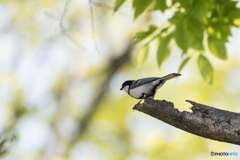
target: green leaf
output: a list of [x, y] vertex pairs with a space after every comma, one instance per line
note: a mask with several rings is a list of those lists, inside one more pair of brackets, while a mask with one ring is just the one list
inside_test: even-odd
[[178, 11], [176, 11], [176, 13], [168, 20], [171, 24], [175, 24], [177, 27], [177, 23], [178, 24], [182, 23], [182, 20], [184, 17], [182, 13]]
[[215, 2], [200, 0], [196, 0], [192, 3], [194, 4], [191, 7], [191, 12], [192, 12], [191, 16], [192, 16], [198, 19], [198, 20], [202, 20], [209, 11], [209, 10], [213, 10], [212, 9], [208, 9], [214, 5], [215, 4], [211, 4]]
[[196, 37], [198, 38], [202, 38], [203, 36], [203, 26], [201, 22], [197, 19], [193, 17], [188, 17], [185, 23], [186, 23], [186, 27], [188, 31]]
[[121, 5], [126, 1], [124, 0], [117, 0], [115, 1], [114, 12], [116, 12]]
[[190, 40], [191, 36], [190, 38], [188, 31], [186, 30], [185, 25], [184, 25], [180, 23], [180, 24], [176, 26], [175, 35], [175, 40], [178, 46], [185, 52], [187, 52], [188, 48], [189, 48]]
[[193, 3], [195, 0], [178, 0], [178, 1], [180, 4], [180, 6], [186, 9], [190, 9], [192, 7]]
[[226, 60], [227, 58], [227, 54], [226, 49], [224, 43], [217, 39], [217, 38], [210, 36], [208, 38], [208, 45], [209, 49], [214, 56], [222, 60]]
[[163, 62], [163, 61], [167, 59], [170, 53], [170, 50], [168, 46], [170, 41], [172, 38], [172, 34], [167, 35], [166, 37], [162, 37], [158, 40], [160, 40], [157, 52], [157, 58], [158, 66], [161, 67], [161, 66]]
[[148, 55], [149, 49], [149, 45], [147, 44], [145, 45], [141, 48], [140, 49], [138, 52], [137, 61], [139, 65], [140, 63], [140, 65], [144, 63], [146, 60]]
[[133, 0], [133, 8], [135, 8], [134, 17], [135, 20], [141, 15], [150, 4], [152, 1], [153, 0]]
[[156, 4], [155, 5], [155, 9], [160, 10], [162, 12], [164, 12], [167, 8], [166, 0], [155, 0]]
[[168, 31], [169, 27], [170, 26], [163, 28], [160, 33], [161, 34], [166, 33]]
[[136, 39], [136, 43], [137, 43], [143, 40], [153, 33], [157, 28], [158, 27], [154, 25], [150, 25], [148, 31], [138, 32], [135, 37]]
[[236, 6], [238, 2], [236, 1], [223, 1], [222, 5], [224, 6], [225, 13], [227, 13], [227, 14], [233, 10], [237, 8]]
[[210, 84], [214, 83], [213, 82], [213, 69], [211, 64], [207, 58], [201, 54], [200, 54], [198, 58], [198, 67], [200, 71], [201, 75], [206, 82]]
[[203, 39], [199, 38], [195, 38], [197, 39], [192, 40], [192, 44], [191, 42], [192, 46], [191, 47], [199, 51], [204, 51], [205, 50], [203, 44]]
[[[186, 21], [185, 20], [186, 26], [187, 34], [189, 38], [188, 39], [189, 43], [189, 47], [202, 51], [204, 50], [203, 41], [203, 27], [202, 23], [196, 18], [191, 16], [189, 17], [188, 17]], [[189, 34], [190, 33], [192, 34]]]
[[217, 40], [222, 42], [223, 43], [229, 42], [228, 41], [228, 37], [231, 36], [231, 27], [232, 27], [230, 23], [229, 25], [226, 21], [225, 23], [223, 20], [221, 21], [212, 22], [211, 24], [212, 32], [210, 29], [210, 32], [208, 34], [212, 37], [217, 38]]
[[240, 17], [240, 8], [236, 8], [232, 10], [227, 14], [227, 17], [231, 20], [233, 20]]
[[188, 57], [184, 59], [180, 65], [178, 71], [178, 73], [180, 73], [184, 67], [185, 67], [188, 62], [190, 58], [191, 57]]

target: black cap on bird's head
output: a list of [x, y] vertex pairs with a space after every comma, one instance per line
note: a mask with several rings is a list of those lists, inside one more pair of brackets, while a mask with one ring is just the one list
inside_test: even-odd
[[125, 81], [122, 85], [121, 89], [119, 90], [123, 90], [124, 87], [128, 85], [130, 86], [132, 84], [133, 80], [127, 80], [129, 81]]

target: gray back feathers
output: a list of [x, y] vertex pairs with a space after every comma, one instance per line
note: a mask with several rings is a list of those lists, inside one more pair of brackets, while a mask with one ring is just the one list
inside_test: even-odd
[[145, 78], [133, 81], [133, 82], [130, 87], [130, 89], [135, 88], [144, 84], [152, 82], [159, 79], [159, 77], [148, 77], [150, 78]]
[[172, 73], [172, 74], [167, 75], [163, 77], [153, 77], [145, 78], [133, 81], [131, 85], [130, 84], [130, 89], [132, 89], [145, 84], [148, 83], [150, 83], [157, 80], [162, 80], [163, 83], [165, 83], [165, 81], [166, 81], [173, 78], [180, 76], [181, 74], [176, 73]]

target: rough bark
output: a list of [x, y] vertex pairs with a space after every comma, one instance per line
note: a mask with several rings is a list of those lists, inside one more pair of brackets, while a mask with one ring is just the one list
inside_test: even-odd
[[163, 100], [146, 99], [144, 103], [134, 106], [133, 109], [137, 110], [144, 113], [156, 118], [168, 124], [185, 131], [202, 137], [214, 140], [240, 145], [240, 113], [231, 112], [200, 104], [189, 100], [185, 100], [192, 105], [191, 109], [193, 113], [185, 111], [180, 112], [178, 109], [174, 108], [174, 103]]

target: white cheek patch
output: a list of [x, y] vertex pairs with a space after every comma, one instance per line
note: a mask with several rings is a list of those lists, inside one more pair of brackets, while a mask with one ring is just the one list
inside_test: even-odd
[[123, 90], [128, 93], [129, 86], [128, 85], [124, 87]]

